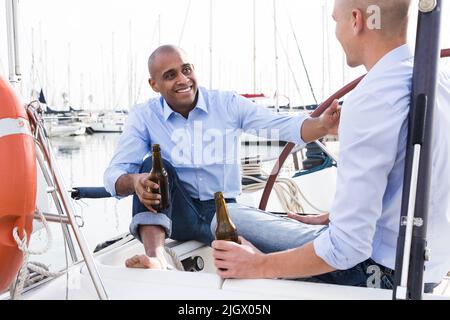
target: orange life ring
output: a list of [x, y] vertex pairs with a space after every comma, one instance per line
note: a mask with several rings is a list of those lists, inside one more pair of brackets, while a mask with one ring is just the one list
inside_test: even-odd
[[26, 111], [21, 105], [12, 88], [6, 81], [0, 78], [0, 293], [8, 287], [17, 274], [23, 261], [23, 255], [13, 237], [13, 228], [18, 227], [18, 235], [23, 239], [25, 230], [29, 240], [31, 234], [36, 202], [36, 190], [37, 186], [35, 145]]

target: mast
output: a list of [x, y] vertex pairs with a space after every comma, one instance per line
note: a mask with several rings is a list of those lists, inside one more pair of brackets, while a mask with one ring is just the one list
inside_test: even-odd
[[279, 111], [279, 81], [278, 64], [279, 60], [278, 51], [278, 47], [277, 26], [277, 17], [276, 4], [276, 0], [273, 0], [273, 4], [274, 22], [274, 39], [275, 59], [275, 85], [276, 89], [275, 98], [275, 109], [278, 114]]
[[30, 72], [31, 84], [31, 89], [29, 92], [31, 95], [31, 100], [34, 100], [35, 98], [35, 89], [36, 81], [35, 62], [35, 43], [34, 32], [34, 28], [32, 28], [31, 31], [31, 68]]
[[209, 86], [211, 91], [213, 88], [213, 0], [210, 0], [210, 38], [209, 42], [210, 60], [210, 81]]
[[72, 44], [68, 43], [68, 59], [67, 74], [68, 80], [67, 97], [67, 101], [69, 104], [70, 106], [71, 92], [71, 65], [70, 67], [71, 59], [71, 45]]
[[128, 85], [129, 101], [128, 105], [130, 109], [131, 108], [133, 104], [133, 88], [134, 84], [133, 69], [133, 63], [132, 42], [132, 22], [133, 21], [129, 20], [129, 80]]
[[112, 92], [111, 99], [112, 99], [110, 107], [114, 109], [115, 109], [116, 105], [116, 89], [115, 70], [115, 52], [114, 54], [115, 46], [115, 35], [113, 31], [112, 36], [112, 41], [111, 60], [111, 71], [112, 77], [111, 75], [112, 83], [112, 89], [111, 87]]
[[[36, 127], [36, 135], [34, 138], [41, 142], [42, 148], [36, 148], [41, 151], [36, 153], [37, 160], [46, 181], [50, 189], [54, 189], [52, 193], [55, 200], [55, 204], [61, 215], [63, 213], [59, 209], [63, 207], [65, 208], [73, 233], [77, 240], [87, 268], [99, 298], [105, 300], [108, 298], [106, 291], [95, 264], [93, 257], [85, 239], [79, 228], [74, 214], [74, 210], [70, 203], [67, 192], [63, 192], [60, 184], [62, 176], [58, 169], [58, 166], [53, 165], [56, 163], [51, 147], [47, 149], [48, 141], [46, 136], [43, 131], [41, 126]], [[21, 80], [19, 58], [19, 34], [17, 26], [18, 0], [6, 0], [7, 32], [8, 43], [7, 44], [8, 49], [10, 80], [12, 86], [16, 88]], [[66, 244], [70, 246], [71, 241]], [[70, 233], [64, 233], [64, 236]]]
[[81, 73], [80, 76], [80, 101], [79, 99], [80, 106], [77, 108], [84, 109], [85, 109], [85, 100], [84, 83], [84, 73]]
[[257, 60], [256, 51], [256, 0], [253, 0], [253, 93], [256, 93], [256, 58]]
[[43, 86], [48, 92], [48, 82], [49, 84], [48, 75], [48, 67], [47, 69], [48, 63], [48, 57], [47, 40], [45, 40], [43, 41], [43, 45], [42, 68], [42, 78]]
[[158, 46], [161, 46], [161, 14], [159, 14], [158, 17]]
[[325, 56], [326, 48], [325, 50], [326, 39], [325, 32], [327, 32], [326, 27], [326, 1], [322, 6], [322, 102], [325, 98]]
[[104, 49], [102, 44], [100, 47], [100, 50], [101, 54], [100, 58], [102, 70], [102, 86], [103, 100], [104, 110], [106, 105], [111, 105], [110, 101], [110, 97], [107, 93], [106, 77], [107, 77], [108, 72], [107, 68], [105, 64], [104, 53]]
[[424, 264], [428, 259], [428, 253], [426, 241], [429, 206], [430, 181], [432, 164], [431, 160], [433, 132], [433, 120], [436, 94], [437, 78], [440, 50], [441, 0], [429, 1], [421, 0], [419, 4], [419, 15], [413, 77], [412, 104], [410, 111], [408, 144], [406, 152], [404, 185], [402, 202], [400, 226], [397, 248], [394, 299], [422, 299], [423, 291], [423, 282]]
[[17, 0], [5, 0], [6, 6], [6, 13], [7, 35], [7, 39], [9, 75], [9, 81], [13, 87], [18, 88], [22, 76], [20, 66], [19, 36], [18, 29], [18, 5]]

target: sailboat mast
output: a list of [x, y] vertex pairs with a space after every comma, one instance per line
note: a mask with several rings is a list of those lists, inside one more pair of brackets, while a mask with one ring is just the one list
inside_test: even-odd
[[129, 94], [129, 101], [128, 105], [130, 109], [133, 104], [133, 86], [134, 82], [133, 71], [133, 62], [132, 43], [132, 22], [130, 19], [129, 24], [129, 80], [128, 84]]
[[324, 2], [322, 6], [322, 99], [320, 100], [324, 101], [325, 97], [325, 63], [326, 41], [326, 37], [325, 32], [327, 32], [326, 27], [326, 3]]
[[275, 109], [278, 114], [279, 111], [279, 75], [278, 64], [279, 60], [278, 51], [278, 47], [277, 26], [277, 17], [276, 4], [276, 0], [273, 0], [273, 4], [274, 24], [274, 39], [275, 59], [275, 86], [276, 90], [275, 97]]
[[20, 59], [19, 45], [18, 22], [18, 5], [17, 0], [5, 0], [6, 4], [6, 14], [8, 50], [9, 81], [13, 87], [17, 88], [21, 80]]
[[71, 45], [69, 42], [68, 47], [68, 57], [67, 74], [68, 79], [67, 97], [67, 101], [70, 105], [71, 93], [71, 56]]
[[38, 28], [39, 36], [39, 64], [40, 84], [40, 88], [46, 88], [46, 73], [44, 61], [44, 47], [42, 33], [42, 23], [40, 20], [39, 25], [39, 30]]
[[210, 80], [209, 87], [212, 91], [213, 87], [213, 0], [210, 0], [210, 39], [209, 43], [210, 59]]
[[36, 78], [35, 65], [36, 67], [35, 58], [35, 45], [34, 28], [32, 28], [31, 31], [31, 68], [30, 72], [31, 84], [31, 89], [29, 92], [31, 95], [31, 100], [35, 100], [35, 90]]
[[42, 57], [43, 63], [42, 69], [43, 73], [43, 87], [46, 89], [48, 89], [49, 78], [47, 66], [48, 66], [48, 57], [47, 40], [44, 40], [43, 45], [43, 59]]
[[110, 107], [114, 109], [115, 109], [116, 99], [116, 89], [115, 70], [115, 51], [114, 53], [115, 47], [115, 35], [113, 31], [112, 36], [112, 41], [111, 60], [111, 71], [112, 77], [111, 75], [112, 83], [112, 93], [111, 95], [112, 99]]
[[161, 44], [161, 14], [159, 14], [158, 17], [158, 46], [162, 45]]
[[253, 0], [253, 93], [256, 93], [256, 58], [257, 60], [256, 51], [256, 0]]

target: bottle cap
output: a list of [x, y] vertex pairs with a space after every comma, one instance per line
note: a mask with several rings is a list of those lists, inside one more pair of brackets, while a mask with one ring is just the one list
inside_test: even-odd
[[158, 144], [154, 144], [152, 147], [152, 151], [155, 152], [161, 152], [160, 145]]

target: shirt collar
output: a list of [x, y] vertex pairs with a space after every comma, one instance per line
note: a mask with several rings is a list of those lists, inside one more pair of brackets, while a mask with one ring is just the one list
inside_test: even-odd
[[[205, 100], [204, 95], [201, 88], [199, 88], [198, 91], [198, 99], [196, 107], [193, 110], [198, 109], [206, 113], [208, 113], [208, 107]], [[163, 113], [165, 121], [167, 121], [171, 116], [171, 115], [177, 113], [171, 109], [173, 108], [171, 108], [163, 97], [161, 97], [161, 103], [163, 107]]]

